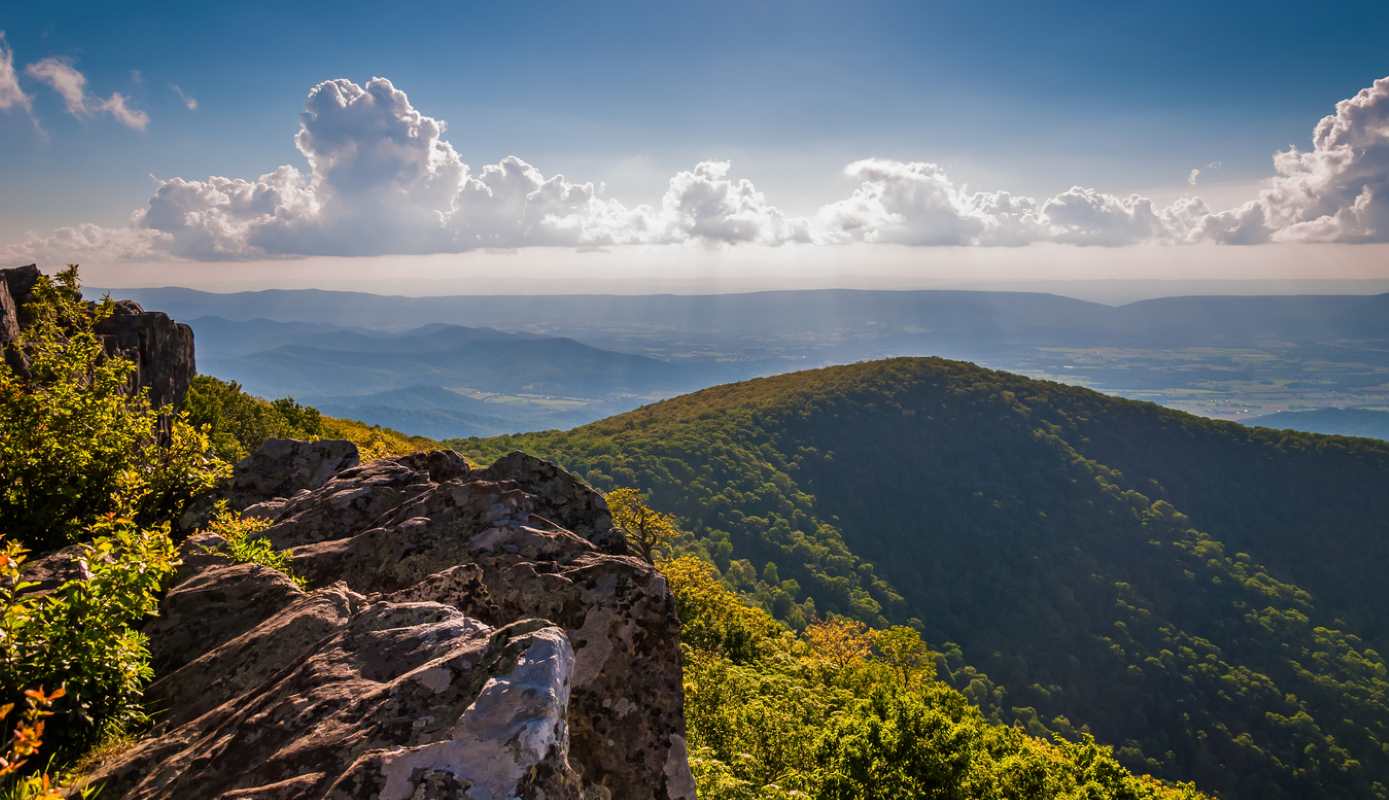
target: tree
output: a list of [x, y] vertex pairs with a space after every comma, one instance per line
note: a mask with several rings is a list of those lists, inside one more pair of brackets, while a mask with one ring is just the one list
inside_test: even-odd
[[617, 488], [605, 495], [613, 520], [613, 524], [648, 563], [654, 564], [657, 551], [676, 537], [679, 532], [673, 516], [656, 511], [649, 507], [642, 492], [634, 488]]
[[808, 626], [805, 631], [805, 636], [810, 645], [813, 656], [818, 660], [829, 665], [837, 674], [852, 666], [857, 666], [867, 659], [871, 652], [872, 640], [867, 626], [862, 622], [843, 617], [835, 617], [828, 620], [818, 621]]
[[912, 628], [899, 625], [876, 631], [872, 633], [872, 645], [879, 659], [897, 672], [901, 679], [902, 688], [909, 688], [913, 674], [933, 665], [933, 655], [917, 631]]

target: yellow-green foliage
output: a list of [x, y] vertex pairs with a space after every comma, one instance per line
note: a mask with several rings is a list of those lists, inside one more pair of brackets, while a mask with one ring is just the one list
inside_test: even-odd
[[357, 445], [362, 461], [405, 454], [438, 447], [437, 443], [427, 438], [408, 436], [391, 429], [355, 421], [324, 416], [318, 410], [287, 398], [268, 401], [245, 393], [237, 383], [208, 376], [196, 376], [183, 406], [192, 423], [206, 428], [218, 454], [230, 462], [239, 461], [269, 438], [287, 438], [307, 440], [330, 439], [345, 439]]
[[963, 695], [938, 680], [923, 657], [930, 651], [911, 628], [873, 630], [841, 620], [826, 623], [799, 637], [720, 583], [713, 566], [688, 555], [663, 564], [681, 616], [687, 734], [700, 797], [706, 800], [781, 798], [916, 800], [920, 798], [1008, 798], [1012, 800], [1194, 800], [1205, 796], [1190, 785], [1170, 785], [1146, 776], [1133, 775], [1119, 765], [1111, 750], [1087, 735], [1076, 741], [1038, 739], [1017, 728], [988, 721]]
[[425, 437], [407, 435], [389, 428], [341, 418], [324, 417], [324, 438], [345, 439], [354, 443], [358, 448], [361, 459], [365, 461], [392, 456], [398, 456], [440, 447], [439, 443]]
[[630, 545], [649, 563], [654, 563], [656, 559], [674, 540], [678, 534], [674, 518], [670, 515], [652, 509], [646, 502], [646, 497], [637, 489], [623, 486], [606, 493], [605, 499], [612, 516], [614, 528], [622, 533]]
[[90, 309], [82, 302], [75, 266], [52, 278], [41, 276], [24, 311], [31, 317], [20, 339], [29, 361], [28, 375], [22, 375], [0, 360], [0, 526], [11, 536], [40, 551], [79, 540], [94, 522], [123, 504], [141, 524], [174, 517], [190, 497], [211, 487], [225, 472], [225, 465], [209, 456], [206, 440], [180, 416], [170, 420], [170, 442], [161, 442], [160, 411], [151, 406], [145, 394], [127, 392], [135, 365], [126, 359], [106, 357], [93, 325], [113, 312], [109, 299]]
[[269, 521], [254, 517], [247, 517], [229, 509], [224, 500], [218, 504], [206, 530], [221, 537], [225, 543], [225, 553], [236, 562], [257, 564], [282, 572], [301, 588], [306, 588], [307, 584], [303, 577], [295, 574], [288, 551], [275, 550], [269, 539], [260, 534], [270, 526]]
[[183, 407], [192, 423], [207, 429], [216, 452], [226, 461], [233, 463], [243, 458], [265, 440], [273, 438], [316, 439], [323, 436], [322, 416], [318, 411], [287, 398], [271, 402], [246, 394], [236, 382], [222, 380], [211, 376], [199, 375], [193, 379]]

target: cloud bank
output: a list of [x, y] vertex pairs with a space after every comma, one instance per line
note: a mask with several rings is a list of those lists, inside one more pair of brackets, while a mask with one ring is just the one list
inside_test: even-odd
[[[416, 110], [405, 93], [380, 76], [360, 85], [348, 79], [327, 80], [310, 89], [294, 142], [305, 163], [281, 166], [255, 178], [161, 179], [146, 206], [132, 214], [129, 226], [113, 229], [84, 225], [30, 237], [0, 250], [3, 261], [74, 257], [101, 252], [117, 258], [252, 259], [283, 256], [419, 254], [536, 246], [601, 247], [634, 244], [760, 245], [886, 243], [908, 246], [1016, 247], [1041, 242], [1103, 247], [1144, 244], [1389, 241], [1389, 77], [1341, 102], [1314, 129], [1312, 149], [1279, 151], [1273, 159], [1275, 173], [1259, 196], [1236, 208], [1213, 212], [1197, 197], [1184, 197], [1164, 207], [1141, 195], [1117, 195], [1078, 185], [1051, 197], [1037, 198], [1000, 191], [974, 191], [956, 182], [938, 164], [869, 158], [848, 164], [843, 174], [857, 185], [847, 196], [804, 218], [786, 214], [726, 161], [704, 161], [671, 177], [664, 195], [654, 204], [627, 205], [604, 194], [601, 185], [550, 175], [516, 156], [472, 168], [445, 137], [447, 124]], [[44, 59], [25, 71], [58, 91], [74, 114], [100, 110], [135, 128], [148, 122], [118, 94], [94, 104], [87, 97], [84, 77], [62, 59]], [[0, 49], [0, 108], [25, 102], [16, 82], [8, 52]], [[1201, 171], [1193, 169], [1188, 180], [1194, 186]]]

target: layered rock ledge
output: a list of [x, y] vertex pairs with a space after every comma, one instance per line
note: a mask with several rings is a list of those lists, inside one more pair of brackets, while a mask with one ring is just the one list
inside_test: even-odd
[[194, 535], [183, 546], [184, 563], [149, 632], [157, 678], [146, 694], [158, 726], [136, 746], [105, 763], [91, 776], [111, 798], [381, 798], [387, 800], [534, 798], [604, 800], [695, 798], [684, 743], [678, 628], [673, 601], [662, 575], [627, 551], [599, 494], [553, 465], [516, 452], [485, 469], [471, 469], [458, 454], [442, 451], [352, 465], [326, 477], [323, 464], [344, 465], [343, 443], [275, 443], [238, 466], [233, 503], [273, 523], [266, 533], [274, 545], [291, 551], [294, 571], [314, 587], [305, 591], [278, 570], [227, 560], [213, 534]]

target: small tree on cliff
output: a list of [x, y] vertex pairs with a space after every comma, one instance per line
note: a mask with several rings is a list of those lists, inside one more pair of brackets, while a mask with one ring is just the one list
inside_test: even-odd
[[662, 548], [679, 534], [673, 516], [653, 510], [647, 505], [646, 499], [640, 490], [633, 488], [618, 488], [608, 493], [605, 497], [612, 515], [614, 526], [623, 533], [630, 545], [636, 549], [644, 560], [654, 564], [658, 549]]

